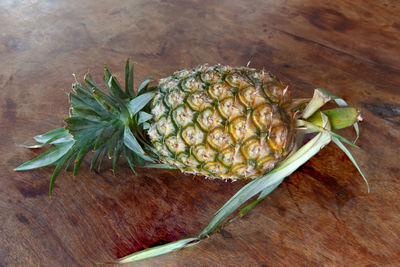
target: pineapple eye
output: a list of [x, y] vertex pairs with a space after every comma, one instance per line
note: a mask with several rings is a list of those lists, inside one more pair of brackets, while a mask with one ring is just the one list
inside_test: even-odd
[[249, 86], [250, 84], [246, 77], [240, 75], [236, 73], [228, 75], [225, 79], [226, 81], [226, 82], [233, 87], [240, 88], [244, 88]]
[[184, 164], [179, 161], [174, 160], [170, 158], [166, 158], [165, 160], [168, 164], [176, 166], [178, 168], [182, 171], [183, 171], [185, 166], [184, 165]]
[[179, 79], [185, 78], [186, 77], [190, 75], [191, 73], [192, 75], [192, 71], [188, 70], [183, 70], [175, 72], [174, 72], [173, 76], [174, 76]]
[[216, 111], [211, 109], [207, 109], [202, 112], [201, 112], [197, 118], [197, 121], [201, 128], [206, 131], [214, 128], [220, 124], [221, 124], [222, 120], [222, 118], [218, 115]]
[[287, 87], [285, 87], [279, 82], [275, 82], [271, 83], [267, 83], [263, 85], [263, 89], [265, 93], [272, 101], [277, 103], [278, 102], [281, 100], [284, 95], [285, 91]]
[[241, 105], [237, 99], [233, 97], [229, 97], [221, 101], [219, 105], [218, 104], [218, 109], [221, 115], [226, 119], [232, 119], [238, 116], [243, 114], [245, 112], [245, 108]]
[[287, 142], [288, 136], [288, 128], [282, 125], [278, 125], [273, 128], [272, 129], [268, 138], [268, 144], [275, 150], [280, 151], [283, 149]]
[[177, 136], [171, 136], [166, 139], [165, 142], [167, 146], [170, 151], [176, 154], [182, 152], [186, 150], [186, 146], [180, 137], [179, 135]]
[[161, 79], [159, 83], [159, 88], [161, 92], [166, 93], [164, 92], [169, 92], [178, 85], [179, 81], [170, 77], [171, 78]]
[[183, 129], [182, 133], [181, 134], [183, 139], [189, 146], [193, 146], [198, 144], [203, 143], [204, 137], [204, 133], [196, 126], [190, 125]]
[[206, 108], [211, 107], [212, 100], [205, 91], [199, 91], [195, 93], [194, 93], [188, 97], [187, 102], [189, 106], [193, 109], [197, 111], [201, 111], [205, 109]]
[[266, 98], [265, 98], [263, 93], [261, 90], [261, 89], [253, 87], [248, 87], [248, 88], [241, 90], [239, 94], [239, 98], [242, 103], [248, 107], [254, 107], [258, 105], [266, 102]]
[[266, 131], [268, 130], [272, 122], [273, 118], [273, 110], [271, 105], [267, 104], [265, 104], [258, 106], [252, 113], [252, 119], [256, 126], [260, 129]]
[[256, 138], [252, 138], [245, 142], [241, 148], [242, 151], [245, 156], [248, 160], [256, 160], [262, 157], [263, 156], [271, 154], [271, 151], [269, 147], [261, 142], [260, 140]]
[[179, 128], [180, 127], [184, 127], [193, 122], [194, 112], [189, 107], [182, 105], [173, 111], [172, 118]]
[[201, 78], [203, 82], [211, 84], [217, 83], [221, 78], [221, 74], [218, 72], [209, 70], [207, 71], [206, 71], [201, 74]]
[[214, 160], [217, 153], [217, 152], [210, 147], [200, 144], [202, 145], [197, 145], [193, 150], [193, 155], [201, 162], [205, 162], [212, 161]]
[[249, 178], [257, 177], [259, 174], [254, 168], [253, 166], [245, 164], [237, 164], [232, 167], [232, 172], [238, 176], [240, 177]]
[[160, 92], [156, 92], [153, 98], [152, 102], [151, 107], [154, 108], [162, 98], [164, 94]]
[[175, 128], [169, 116], [168, 119], [165, 115], [164, 117], [161, 117], [156, 123], [157, 130], [160, 135], [166, 137], [164, 136], [168, 136], [171, 134], [175, 131]]
[[154, 107], [152, 110], [153, 117], [156, 121], [160, 119], [160, 117], [161, 117], [167, 112], [167, 108], [165, 106], [162, 101], [159, 101]]
[[217, 162], [206, 162], [208, 163], [204, 164], [203, 168], [212, 174], [215, 175], [219, 176], [224, 174], [228, 172], [228, 168], [227, 168], [221, 164]]
[[179, 153], [177, 157], [178, 160], [187, 166], [196, 167], [200, 164], [193, 156], [189, 156], [188, 154], [184, 153]]
[[170, 108], [174, 108], [183, 103], [185, 97], [185, 93], [178, 89], [176, 89], [170, 93], [164, 98], [165, 100], [166, 105], [170, 107]]
[[209, 86], [208, 91], [210, 95], [212, 98], [220, 101], [225, 98], [233, 95], [232, 91], [233, 89], [226, 83], [218, 83]]
[[266, 156], [257, 162], [258, 169], [259, 168], [263, 170], [263, 172], [266, 172], [273, 169], [275, 166], [276, 161], [274, 157], [275, 156]]
[[154, 146], [158, 152], [160, 152], [161, 155], [166, 156], [164, 157], [170, 156], [170, 152], [169, 151], [165, 145], [166, 144], [159, 143], [161, 142], [157, 142], [153, 144], [155, 145]]
[[263, 71], [251, 71], [247, 73], [248, 77], [256, 84], [261, 84], [271, 82], [275, 79], [273, 77], [270, 73]]
[[160, 141], [162, 139], [160, 135], [158, 133], [155, 125], [154, 125], [148, 130], [148, 134], [152, 142]]
[[218, 156], [218, 158], [223, 164], [227, 166], [231, 166], [235, 159], [235, 156], [236, 152], [234, 148], [230, 147], [228, 147], [221, 151], [221, 152]]
[[254, 125], [251, 120], [248, 117], [244, 116], [240, 116], [242, 117], [235, 118], [231, 123], [229, 126], [229, 131], [236, 141], [239, 142], [243, 141], [252, 136], [256, 135], [256, 129]]
[[223, 128], [216, 128], [210, 132], [207, 137], [207, 140], [210, 145], [216, 149], [223, 149], [233, 144], [233, 141], [231, 135]]
[[192, 76], [182, 81], [181, 86], [183, 91], [184, 90], [186, 92], [194, 92], [201, 88], [202, 83], [201, 83], [200, 79], [196, 76]]

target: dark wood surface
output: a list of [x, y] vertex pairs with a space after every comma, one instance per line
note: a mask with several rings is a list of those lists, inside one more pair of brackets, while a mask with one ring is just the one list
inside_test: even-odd
[[[34, 142], [31, 137], [63, 125], [63, 120], [68, 114], [67, 93], [73, 80], [72, 72], [80, 78], [89, 70], [100, 80], [104, 63], [121, 77], [125, 59], [130, 56], [136, 63], [136, 85], [147, 76], [162, 78], [177, 70], [205, 63], [213, 64], [246, 65], [269, 70], [286, 82], [295, 97], [310, 97], [315, 87], [323, 87], [342, 97], [362, 112], [361, 136], [358, 142], [360, 149], [351, 149], [372, 185], [368, 195], [363, 180], [344, 153], [331, 144], [287, 179], [282, 185], [248, 215], [228, 226], [223, 233], [214, 235], [197, 246], [139, 263], [133, 266], [400, 266], [400, 167], [400, 5], [398, 1], [275, 1], [271, 0], [187, 1], [170, 0], [150, 1], [81, 0], [77, 1], [6, 1], [0, 1], [0, 105], [1, 109], [0, 148], [0, 266], [94, 266], [96, 262], [113, 259], [147, 247], [195, 235], [207, 224], [214, 214], [245, 182], [211, 181], [169, 170], [141, 170], [136, 177], [123, 162], [114, 176], [107, 166], [101, 173], [89, 173], [87, 160], [74, 178], [70, 172], [62, 173], [56, 183], [53, 199], [49, 200], [47, 189], [52, 167], [26, 172], [13, 172], [13, 168], [44, 151], [30, 151], [16, 145]], [[351, 137], [351, 131], [344, 131], [346, 137]]]

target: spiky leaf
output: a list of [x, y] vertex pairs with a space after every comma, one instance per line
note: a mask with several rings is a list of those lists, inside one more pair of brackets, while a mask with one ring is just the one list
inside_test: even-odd
[[30, 170], [50, 165], [55, 163], [67, 153], [74, 143], [74, 141], [70, 141], [65, 143], [59, 144], [56, 146], [50, 149], [36, 158], [22, 164], [13, 170], [17, 171], [21, 171]]
[[153, 99], [154, 95], [154, 93], [153, 92], [149, 92], [138, 96], [132, 100], [128, 103], [127, 107], [131, 116], [132, 117], [141, 110]]
[[145, 79], [140, 85], [137, 90], [137, 92], [138, 96], [141, 92], [142, 91], [146, 89], [148, 85], [152, 80], [152, 79], [153, 78], [149, 77]]

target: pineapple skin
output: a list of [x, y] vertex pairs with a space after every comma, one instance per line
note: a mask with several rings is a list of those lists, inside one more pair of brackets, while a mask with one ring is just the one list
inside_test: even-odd
[[232, 179], [255, 178], [268, 172], [284, 159], [293, 148], [294, 138], [294, 116], [288, 107], [287, 88], [276, 77], [267, 72], [246, 67], [214, 66], [203, 65], [193, 69], [178, 71], [169, 77], [160, 80], [151, 107], [153, 119], [148, 134], [153, 145], [160, 157], [161, 161], [175, 166], [184, 172], [203, 175], [209, 178]]

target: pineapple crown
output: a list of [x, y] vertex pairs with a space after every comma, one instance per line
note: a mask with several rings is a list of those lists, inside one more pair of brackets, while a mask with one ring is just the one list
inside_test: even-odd
[[[103, 160], [107, 155], [112, 161], [112, 168], [114, 173], [121, 155], [124, 155], [131, 169], [136, 173], [136, 165], [142, 166], [156, 162], [158, 157], [149, 143], [145, 130], [149, 128], [148, 121], [152, 119], [152, 115], [148, 111], [149, 107], [146, 105], [153, 99], [155, 87], [150, 87], [151, 78], [146, 78], [140, 85], [135, 93], [134, 86], [134, 64], [130, 65], [128, 58], [125, 67], [125, 90], [105, 66], [104, 71], [104, 84], [108, 91], [107, 95], [94, 80], [89, 72], [85, 77], [83, 85], [76, 79], [69, 94], [70, 110], [70, 117], [64, 120], [67, 124], [65, 128], [60, 128], [35, 137], [41, 145], [29, 146], [29, 148], [37, 148], [49, 144], [55, 146], [38, 157], [19, 166], [14, 170], [28, 170], [53, 164], [57, 164], [50, 180], [49, 193], [51, 197], [53, 185], [60, 171], [65, 167], [66, 169], [73, 163], [73, 174], [75, 176], [87, 153], [94, 151], [90, 166], [91, 172], [95, 167], [100, 170]], [[158, 163], [151, 166], [157, 167]]]

